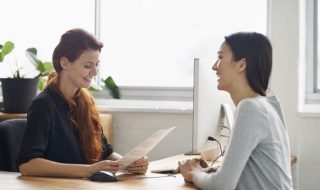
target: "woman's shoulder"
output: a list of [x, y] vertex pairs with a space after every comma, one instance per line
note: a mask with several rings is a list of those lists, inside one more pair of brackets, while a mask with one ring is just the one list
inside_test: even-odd
[[241, 112], [249, 112], [254, 115], [260, 114], [265, 115], [270, 115], [277, 114], [282, 116], [282, 111], [280, 103], [277, 98], [278, 97], [272, 96], [260, 96], [258, 97], [245, 99], [238, 103], [237, 110]]
[[38, 118], [40, 114], [41, 115], [50, 115], [53, 113], [54, 113], [55, 108], [55, 104], [50, 94], [45, 90], [41, 92], [36, 96], [28, 110], [28, 118], [35, 116]]
[[[238, 125], [242, 124], [243, 125], [239, 128], [242, 129], [240, 131], [244, 129], [247, 129], [253, 133], [251, 134], [261, 134], [261, 131], [264, 131], [266, 135], [269, 127], [266, 127], [268, 124], [269, 117], [268, 110], [264, 102], [266, 101], [264, 97], [256, 97], [254, 98], [247, 98], [240, 101], [237, 107], [235, 116], [236, 124], [238, 120]], [[235, 129], [240, 127], [236, 125], [234, 128]], [[264, 135], [259, 136], [264, 138]]]
[[257, 97], [253, 98], [248, 98], [244, 99], [239, 102], [238, 107], [237, 109], [240, 110], [245, 111], [243, 110], [252, 111], [265, 111], [264, 104], [263, 106], [264, 97]]
[[53, 101], [52, 97], [49, 91], [47, 90], [43, 90], [45, 91], [40, 92], [35, 98], [33, 102], [40, 103], [54, 103], [51, 101]]
[[30, 107], [30, 109], [38, 109], [43, 110], [41, 109], [48, 110], [54, 110], [56, 106], [60, 104], [61, 103], [57, 101], [54, 95], [50, 90], [46, 89], [45, 90], [39, 93], [35, 98], [32, 103]]

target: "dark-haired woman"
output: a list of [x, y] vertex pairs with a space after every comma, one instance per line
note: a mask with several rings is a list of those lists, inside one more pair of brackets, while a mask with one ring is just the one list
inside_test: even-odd
[[230, 94], [233, 101], [236, 106], [235, 120], [231, 137], [222, 165], [218, 170], [205, 168], [202, 168], [199, 163], [199, 159], [188, 160], [179, 162], [179, 169], [186, 181], [192, 182], [202, 189], [224, 189], [228, 190], [241, 189], [247, 190], [254, 189], [264, 190], [276, 189], [283, 190], [292, 189], [292, 184], [290, 162], [290, 151], [287, 130], [279, 101], [275, 96], [267, 96], [267, 93], [272, 66], [272, 49], [270, 41], [264, 35], [257, 33], [236, 33], [226, 37], [218, 52], [218, 59], [213, 66], [213, 70], [216, 71], [218, 78], [218, 89], [226, 91]]
[[[88, 178], [94, 173], [101, 170], [108, 171], [115, 173], [119, 168], [119, 160], [122, 156], [114, 152], [111, 146], [103, 134], [102, 127], [99, 118], [99, 114], [95, 106], [93, 99], [87, 92], [85, 88], [89, 87], [94, 76], [96, 76], [99, 62], [99, 55], [103, 44], [97, 40], [94, 36], [82, 29], [72, 29], [63, 34], [53, 53], [53, 65], [56, 71], [50, 75], [47, 85], [44, 91], [37, 96], [29, 109], [27, 119], [27, 125], [19, 155], [16, 163], [22, 175], [61, 177], [71, 177]], [[132, 173], [145, 173], [148, 167], [148, 162], [147, 158], [142, 158], [128, 167], [128, 171]]]

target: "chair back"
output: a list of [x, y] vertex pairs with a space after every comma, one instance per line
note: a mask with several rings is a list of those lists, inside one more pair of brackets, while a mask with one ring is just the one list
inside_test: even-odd
[[0, 171], [10, 171], [15, 172], [19, 171], [15, 164], [15, 161], [17, 158], [24, 133], [27, 121], [27, 119], [9, 119], [0, 122]]
[[106, 137], [109, 144], [113, 144], [114, 143], [113, 140], [113, 135], [114, 137], [113, 130], [113, 115], [111, 114], [100, 114], [100, 119], [104, 134]]

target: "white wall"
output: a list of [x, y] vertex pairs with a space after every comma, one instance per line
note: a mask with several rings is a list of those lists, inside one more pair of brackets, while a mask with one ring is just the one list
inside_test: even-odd
[[171, 156], [185, 153], [191, 151], [192, 147], [192, 113], [180, 113], [142, 112], [114, 112], [114, 150], [123, 155], [130, 151], [134, 147], [139, 144], [145, 139], [150, 136], [159, 129], [164, 128], [169, 128], [175, 126], [176, 128], [155, 147], [148, 155], [150, 160], [157, 160]]
[[319, 146], [320, 142], [320, 117], [316, 118], [300, 117], [298, 114], [298, 82], [299, 46], [299, 0], [272, 0], [271, 27], [270, 33], [273, 46], [274, 58], [274, 62], [271, 80], [271, 87], [274, 92], [279, 98], [282, 104], [286, 118], [290, 141], [292, 154], [297, 155], [298, 159], [297, 164], [293, 167], [294, 189], [307, 190], [319, 189], [320, 181], [319, 182], [320, 170], [320, 150]]
[[170, 101], [142, 100], [124, 100], [126, 99], [116, 100], [111, 99], [109, 100], [100, 100], [99, 105], [100, 103], [99, 109], [104, 112], [113, 114], [113, 145], [115, 151], [123, 155], [130, 151], [134, 147], [140, 143], [159, 129], [168, 128], [175, 126], [176, 128], [166, 137], [147, 155], [151, 161], [160, 159], [179, 154], [183, 154], [192, 150], [192, 135], [193, 105], [191, 101]]

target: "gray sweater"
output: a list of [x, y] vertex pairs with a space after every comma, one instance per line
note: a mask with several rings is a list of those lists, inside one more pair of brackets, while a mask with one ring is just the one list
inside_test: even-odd
[[215, 173], [196, 172], [193, 176], [193, 181], [200, 189], [227, 190], [234, 190], [232, 189], [247, 190], [253, 189], [256, 190], [285, 190], [292, 189], [291, 169], [290, 160], [290, 150], [287, 131], [284, 120], [279, 101], [274, 97], [259, 97], [241, 100], [238, 105], [235, 115], [235, 119], [229, 144], [220, 169]]

